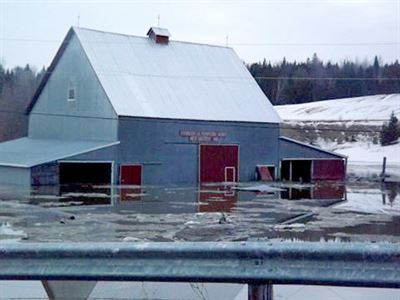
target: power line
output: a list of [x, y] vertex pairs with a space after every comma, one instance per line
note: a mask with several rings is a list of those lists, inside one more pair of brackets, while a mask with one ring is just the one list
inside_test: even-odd
[[0, 113], [5, 114], [20, 114], [22, 115], [27, 114], [23, 111], [11, 110], [2, 110], [4, 109], [0, 110]]
[[239, 46], [372, 46], [370, 45], [379, 46], [391, 46], [400, 45], [400, 43], [398, 42], [356, 42], [348, 43], [344, 42], [336, 43], [326, 43], [311, 42], [307, 43], [231, 43], [228, 45]]
[[[287, 129], [304, 132], [305, 131], [312, 131], [319, 132], [317, 131], [334, 132], [340, 132], [363, 133], [380, 133], [382, 130], [374, 129], [352, 129], [344, 128], [342, 129], [338, 128], [334, 128], [322, 127], [322, 128], [309, 125], [308, 127], [302, 126], [298, 126], [288, 125], [284, 121], [280, 127], [280, 129]], [[108, 119], [114, 119], [112, 118], [95, 117], [87, 116], [76, 116], [65, 114], [48, 114], [51, 116], [67, 117], [76, 118], [76, 117], [81, 118]], [[20, 111], [4, 110], [0, 110], [0, 113], [9, 114], [15, 114], [27, 116], [28, 114], [25, 112]], [[346, 123], [343, 121], [335, 121], [338, 123]], [[380, 127], [379, 125], [371, 125], [376, 127]], [[45, 113], [40, 115], [46, 115]], [[383, 122], [386, 120], [380, 120]]]
[[[257, 46], [257, 47], [262, 46], [322, 46], [383, 46], [393, 46], [400, 45], [400, 42], [393, 42], [387, 41], [389, 42], [295, 42], [297, 43], [289, 42], [273, 42], [269, 43], [249, 42], [229, 42], [229, 46], [244, 46], [248, 47]], [[61, 43], [68, 44], [68, 41], [55, 40], [49, 39], [20, 38], [2, 37], [0, 40], [2, 41], [17, 42], [44, 43]], [[87, 41], [86, 39], [85, 43], [102, 44], [143, 44], [141, 43], [134, 43], [130, 40], [126, 41], [111, 41], [95, 40]], [[207, 43], [213, 43], [217, 45], [225, 46], [227, 44], [219, 41], [217, 42], [212, 42], [208, 41]], [[144, 38], [146, 37], [132, 35], [132, 37], [139, 37]], [[179, 40], [174, 42], [180, 42]]]
[[355, 78], [349, 77], [278, 77], [258, 76], [253, 77], [258, 80], [327, 80], [348, 81], [400, 81], [400, 78], [392, 78], [388, 77], [376, 78], [371, 78], [353, 77]]
[[[288, 77], [280, 76], [252, 76], [250, 79], [242, 76], [221, 76], [189, 75], [176, 75], [158, 74], [140, 73], [136, 73], [124, 71], [117, 74], [113, 73], [99, 72], [98, 74], [103, 76], [112, 77], [119, 77], [127, 75], [137, 77], [167, 78], [170, 79], [206, 79], [210, 80], [214, 79], [227, 80], [235, 80], [250, 81], [251, 78], [258, 80], [326, 80], [349, 81], [400, 81], [400, 77], [380, 77], [376, 78], [366, 77], [365, 78], [361, 77], [294, 77], [286, 76]], [[55, 71], [47, 71], [43, 74], [50, 75]]]
[[[64, 3], [71, 4], [69, 3], [82, 4], [151, 4], [168, 4], [172, 3], [181, 4], [210, 4], [214, 3], [225, 4], [273, 4], [288, 4], [292, 5], [301, 4], [337, 4], [335, 3], [349, 4], [348, 0], [275, 0], [0, 0], [0, 3], [30, 3], [57, 4]], [[353, 4], [397, 4], [396, 0], [356, 0]]]

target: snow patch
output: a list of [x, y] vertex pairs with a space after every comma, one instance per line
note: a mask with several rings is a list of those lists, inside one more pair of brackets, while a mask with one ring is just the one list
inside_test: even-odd
[[392, 94], [388, 95], [379, 95], [360, 97], [346, 98], [331, 100], [313, 102], [300, 104], [276, 106], [274, 107], [283, 120], [322, 121], [343, 121], [347, 120], [356, 121], [380, 121], [381, 123], [388, 120], [392, 111], [394, 112], [397, 117], [400, 117], [400, 94]]

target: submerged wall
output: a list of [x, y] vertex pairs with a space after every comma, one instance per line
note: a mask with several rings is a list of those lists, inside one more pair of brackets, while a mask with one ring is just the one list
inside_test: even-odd
[[55, 185], [59, 184], [59, 167], [57, 162], [53, 162], [45, 164], [36, 166], [35, 166], [31, 168], [31, 185]]
[[218, 122], [140, 118], [120, 117], [119, 134], [120, 143], [118, 157], [118, 163], [131, 164], [135, 163], [143, 165], [143, 184], [188, 183], [198, 183], [199, 161], [199, 144], [239, 144], [239, 181], [248, 181], [255, 180], [256, 164], [266, 164], [279, 166], [278, 144], [279, 134], [279, 124], [232, 122]]
[[28, 186], [31, 184], [31, 169], [29, 168], [16, 167], [0, 166], [0, 183], [3, 184], [14, 184]]

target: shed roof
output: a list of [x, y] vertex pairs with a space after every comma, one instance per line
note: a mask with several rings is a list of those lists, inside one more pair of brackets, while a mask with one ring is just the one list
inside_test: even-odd
[[[222, 121], [259, 122], [266, 123], [280, 123], [280, 118], [271, 104], [236, 53], [231, 48], [184, 42], [171, 41], [167, 46], [154, 43], [150, 38], [111, 33], [74, 27], [67, 36], [62, 47], [67, 43], [72, 34], [76, 34], [102, 86], [117, 114], [121, 116]], [[50, 67], [52, 69], [62, 53], [61, 47], [58, 54]], [[30, 107], [32, 107], [40, 94], [39, 88]]]
[[27, 137], [0, 143], [0, 166], [5, 166], [22, 167], [26, 168], [62, 159], [97, 150], [119, 144], [119, 142], [107, 142], [85, 141], [73, 141], [44, 139], [33, 139]]
[[283, 142], [284, 141], [295, 144], [322, 152], [328, 154], [332, 156], [337, 157], [344, 159], [347, 159], [347, 156], [340, 154], [336, 152], [325, 150], [316, 146], [301, 142], [297, 140], [282, 136], [280, 136], [280, 138]]

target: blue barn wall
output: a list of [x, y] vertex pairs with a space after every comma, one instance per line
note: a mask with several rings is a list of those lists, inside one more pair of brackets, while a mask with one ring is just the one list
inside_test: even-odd
[[4, 166], [0, 166], [0, 183], [3, 184], [13, 184], [17, 185], [30, 186], [31, 182], [31, 169], [29, 168], [15, 167]]
[[219, 122], [184, 120], [153, 119], [149, 118], [119, 117], [119, 136], [120, 144], [103, 149], [94, 151], [64, 159], [66, 161], [114, 161], [113, 175], [114, 183], [119, 183], [119, 169], [121, 164], [143, 164], [143, 184], [197, 183], [199, 168], [199, 142], [190, 142], [188, 137], [180, 136], [180, 130], [200, 132], [221, 132], [226, 133], [226, 137], [218, 142], [204, 142], [204, 144], [232, 144], [239, 145], [239, 178], [241, 182], [255, 180], [256, 165], [262, 164], [275, 165], [278, 170], [279, 164], [279, 124], [232, 122]]
[[[73, 34], [55, 67], [39, 97], [30, 113], [29, 122], [29, 137], [33, 138], [89, 140], [100, 140], [113, 141], [117, 140], [118, 119], [111, 104], [108, 99], [93, 70], [76, 36]], [[68, 101], [68, 91], [71, 84], [75, 87], [76, 101]]]
[[341, 159], [342, 157], [338, 155], [335, 155], [331, 153], [320, 150], [304, 145], [283, 139], [280, 139], [280, 159], [294, 159], [298, 158], [319, 159], [333, 159], [331, 158]]
[[204, 142], [204, 144], [239, 144], [239, 171], [240, 181], [249, 181], [255, 179], [255, 169], [257, 164], [272, 164], [279, 167], [278, 143], [279, 135], [279, 124], [231, 122], [218, 122], [139, 118], [120, 117], [119, 132], [119, 139], [121, 143], [119, 146], [118, 163], [134, 163], [143, 164], [143, 184], [186, 183], [193, 183], [198, 182], [198, 156], [199, 142], [190, 142], [188, 137], [184, 137], [179, 134], [181, 130], [213, 132], [226, 132], [226, 138], [218, 142]]

